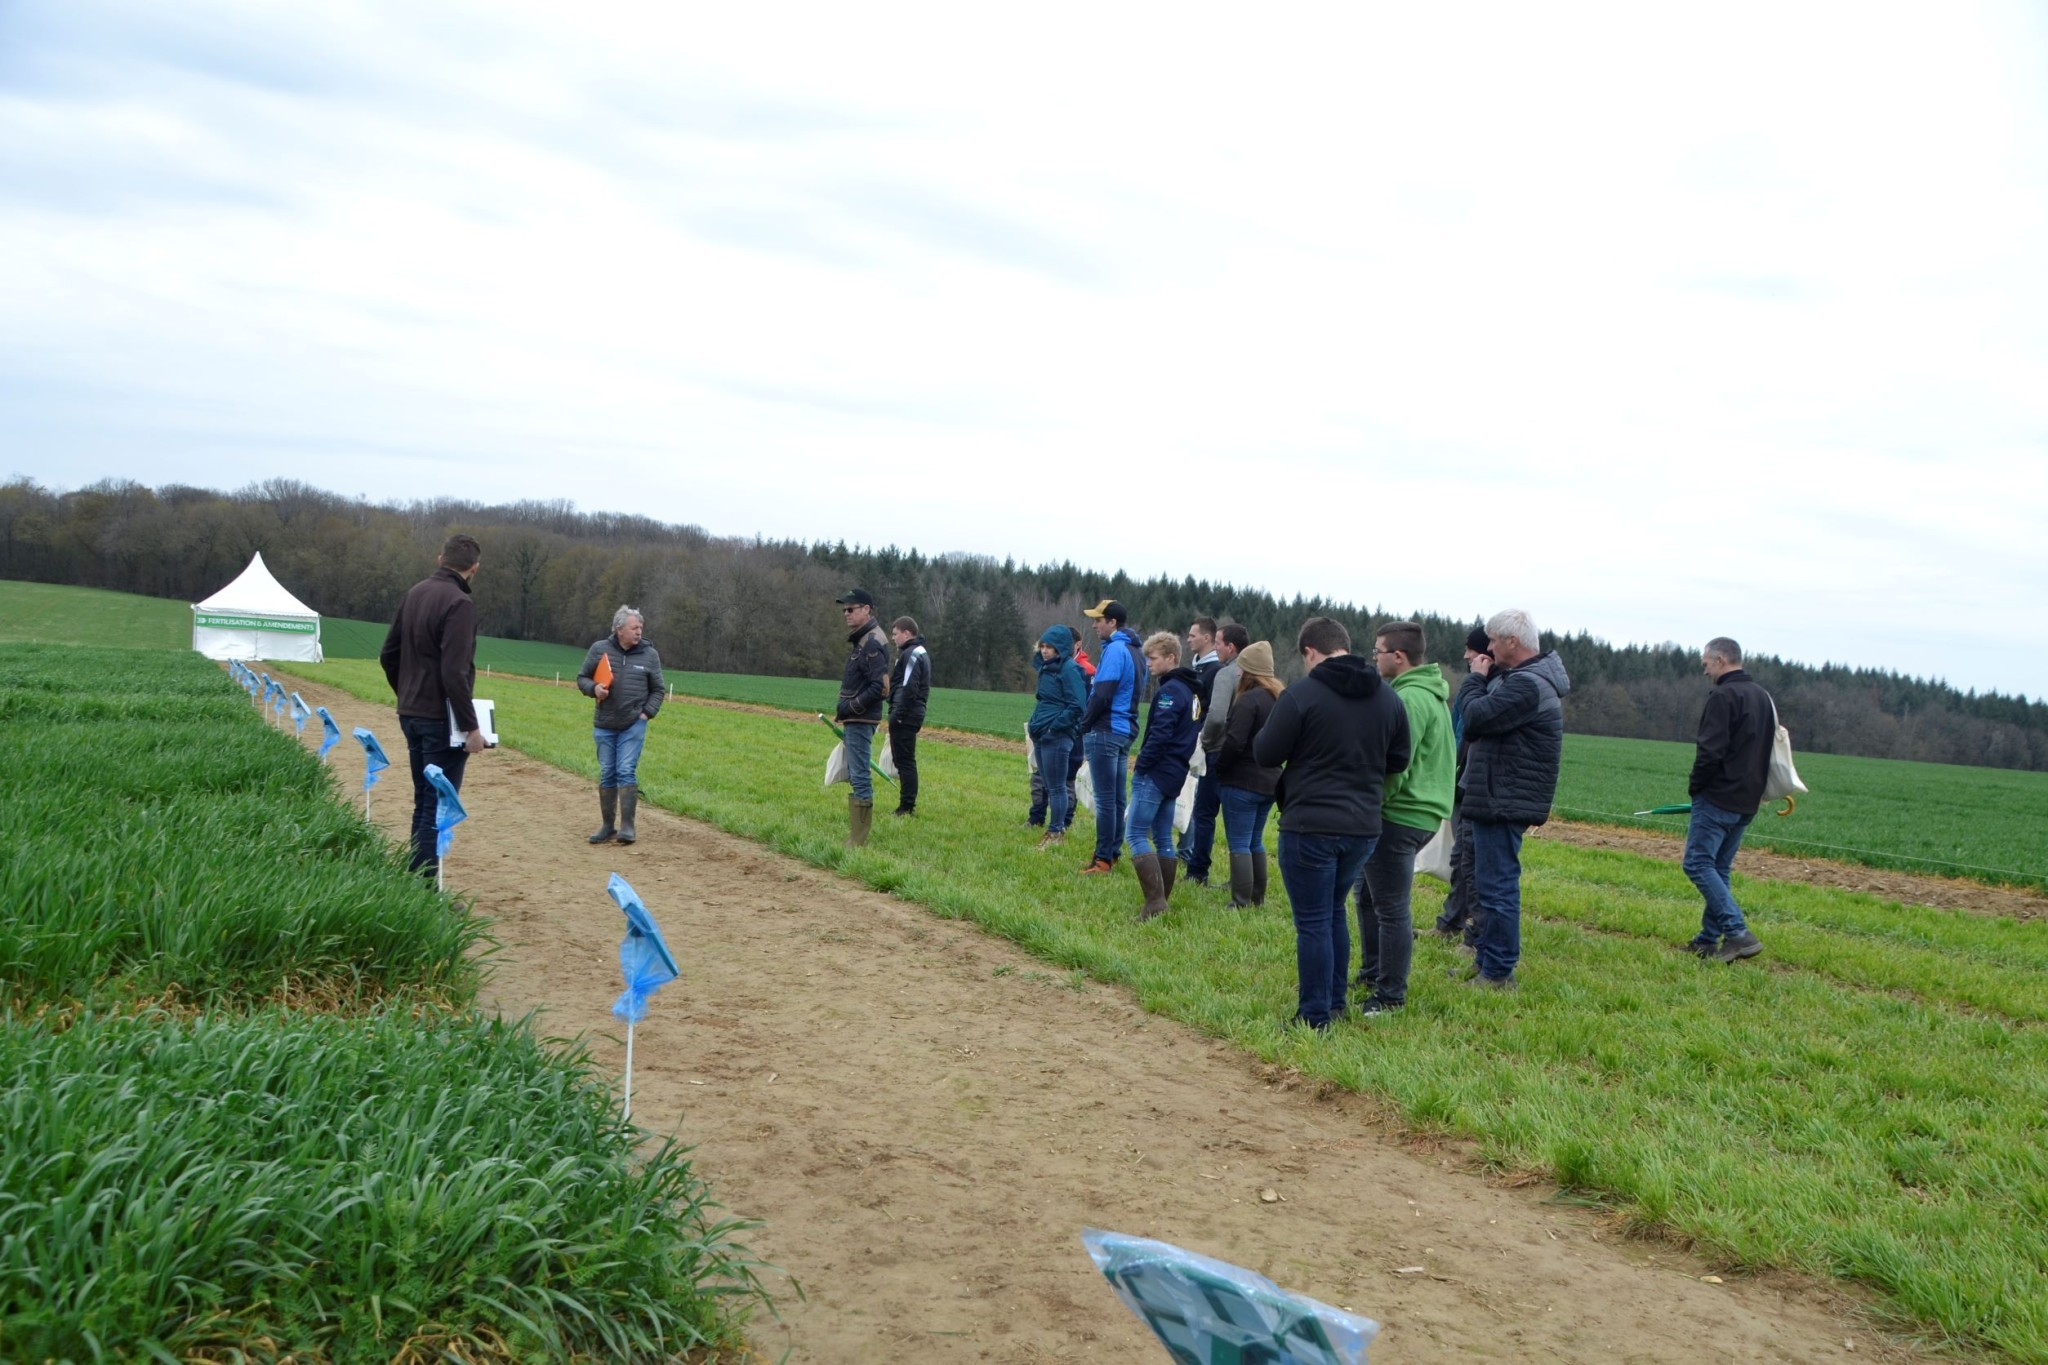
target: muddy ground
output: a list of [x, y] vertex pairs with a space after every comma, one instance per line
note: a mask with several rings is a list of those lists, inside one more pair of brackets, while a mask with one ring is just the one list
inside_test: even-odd
[[[610, 871], [626, 874], [656, 912], [684, 968], [637, 1032], [634, 1118], [655, 1134], [679, 1133], [727, 1210], [762, 1223], [745, 1236], [776, 1293], [780, 1319], [760, 1317], [749, 1336], [763, 1358], [823, 1362], [1140, 1361], [1166, 1358], [1093, 1269], [1078, 1240], [1085, 1225], [1157, 1237], [1237, 1263], [1385, 1324], [1374, 1362], [1510, 1359], [1657, 1362], [1918, 1358], [1874, 1331], [1851, 1293], [1789, 1276], [1726, 1276], [1678, 1246], [1622, 1236], [1611, 1220], [1538, 1186], [1489, 1182], [1462, 1148], [1412, 1143], [1368, 1098], [1327, 1094], [1184, 1026], [1143, 1013], [1122, 990], [1074, 981], [1003, 940], [858, 887], [710, 827], [643, 807], [637, 846], [587, 846], [596, 806], [586, 782], [504, 749], [472, 759], [464, 794], [471, 813], [449, 858], [450, 883], [498, 923], [488, 1003], [512, 1016], [542, 1009], [549, 1033], [598, 1035], [596, 1063], [617, 1071], [624, 1049], [608, 1007], [617, 994], [621, 918], [603, 892]], [[325, 687], [303, 688], [343, 724], [393, 729], [391, 714]], [[403, 764], [377, 789], [376, 821], [397, 832], [408, 805]]]

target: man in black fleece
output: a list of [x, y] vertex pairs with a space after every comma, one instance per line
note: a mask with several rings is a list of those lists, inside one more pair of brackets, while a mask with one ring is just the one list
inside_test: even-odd
[[1278, 857], [1297, 932], [1298, 1003], [1294, 1020], [1322, 1031], [1343, 1014], [1349, 977], [1349, 933], [1345, 900], [1381, 831], [1381, 804], [1386, 774], [1405, 770], [1411, 753], [1406, 708], [1369, 662], [1349, 654], [1349, 633], [1336, 621], [1316, 616], [1302, 625], [1297, 644], [1309, 674], [1286, 690], [1253, 742], [1253, 756], [1260, 766], [1284, 768], [1278, 794], [1281, 817]]
[[1684, 871], [1702, 893], [1705, 903], [1701, 933], [1687, 946], [1694, 954], [1728, 963], [1759, 954], [1764, 947], [1749, 929], [1731, 893], [1729, 875], [1746, 830], [1761, 804], [1768, 776], [1777, 723], [1775, 705], [1768, 693], [1743, 670], [1741, 649], [1734, 640], [1722, 636], [1709, 642], [1701, 654], [1703, 670], [1714, 681], [1699, 724], [1695, 761], [1689, 780], [1692, 807], [1683, 860]]
[[446, 540], [433, 574], [407, 591], [380, 652], [380, 663], [397, 700], [399, 726], [406, 739], [414, 790], [410, 868], [432, 881], [438, 873], [436, 814], [439, 796], [424, 770], [437, 765], [456, 791], [462, 786], [467, 758], [486, 747], [473, 704], [476, 611], [470, 589], [480, 564], [480, 548], [475, 538], [457, 533]]

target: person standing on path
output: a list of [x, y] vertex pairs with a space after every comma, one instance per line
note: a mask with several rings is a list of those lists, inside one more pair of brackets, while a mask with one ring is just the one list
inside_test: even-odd
[[1526, 829], [1546, 822], [1553, 802], [1561, 760], [1564, 729], [1562, 699], [1571, 686], [1565, 668], [1554, 651], [1540, 651], [1540, 635], [1528, 612], [1510, 608], [1491, 617], [1486, 626], [1493, 657], [1478, 656], [1460, 690], [1469, 758], [1461, 783], [1463, 806], [1472, 830], [1474, 886], [1483, 922], [1474, 965], [1461, 979], [1492, 990], [1515, 990], [1520, 950], [1520, 850]]
[[425, 768], [436, 765], [459, 793], [468, 757], [486, 747], [474, 707], [475, 606], [470, 593], [480, 562], [479, 542], [465, 534], [454, 534], [445, 541], [434, 573], [407, 591], [380, 651], [380, 663], [396, 698], [399, 726], [406, 739], [415, 800], [410, 829], [411, 869], [431, 881], [438, 877], [436, 814], [439, 793], [426, 776]]
[[1111, 873], [1122, 848], [1127, 816], [1128, 753], [1138, 731], [1138, 711], [1147, 671], [1136, 635], [1127, 628], [1128, 612], [1120, 601], [1104, 599], [1082, 613], [1094, 622], [1102, 653], [1082, 718], [1084, 756], [1090, 771], [1096, 822], [1096, 844], [1090, 861], [1080, 869], [1083, 874]]
[[850, 649], [834, 714], [843, 731], [844, 754], [850, 787], [848, 847], [864, 846], [872, 829], [873, 793], [871, 762], [874, 735], [883, 718], [883, 706], [888, 690], [890, 669], [887, 640], [875, 618], [873, 597], [863, 588], [855, 587], [835, 600], [842, 610]]
[[666, 690], [658, 652], [644, 638], [644, 618], [638, 610], [624, 604], [614, 613], [611, 635], [592, 643], [577, 676], [578, 689], [596, 700], [593, 728], [599, 766], [598, 792], [602, 824], [587, 840], [598, 845], [615, 839], [624, 845], [636, 842], [637, 763], [644, 747], [647, 728], [664, 703]]
[[919, 790], [917, 739], [925, 720], [930, 688], [930, 660], [916, 620], [903, 615], [891, 623], [891, 634], [898, 651], [889, 694], [889, 741], [899, 784], [899, 803], [894, 816], [914, 816]]
[[1699, 956], [1730, 963], [1762, 953], [1763, 946], [1748, 927], [1731, 891], [1730, 872], [1745, 833], [1760, 806], [1769, 771], [1777, 724], [1774, 700], [1742, 668], [1742, 652], [1735, 640], [1720, 636], [1707, 643], [1701, 655], [1703, 670], [1713, 682], [1699, 723], [1695, 760], [1688, 783], [1692, 806], [1683, 859], [1684, 872], [1704, 896], [1702, 930], [1686, 947]]
[[1064, 624], [1054, 624], [1043, 633], [1037, 648], [1037, 683], [1034, 708], [1026, 727], [1036, 753], [1035, 791], [1043, 790], [1049, 814], [1049, 827], [1037, 846], [1042, 850], [1062, 844], [1074, 810], [1070, 756], [1077, 740], [1086, 694], [1082, 671], [1071, 657], [1076, 634]]
[[1197, 675], [1194, 669], [1180, 665], [1180, 642], [1169, 632], [1161, 631], [1146, 639], [1143, 649], [1148, 671], [1158, 684], [1152, 698], [1140, 751], [1133, 768], [1127, 837], [1132, 853], [1132, 865], [1144, 895], [1139, 921], [1149, 920], [1166, 912], [1179, 865], [1172, 846], [1175, 806], [1187, 780], [1190, 760], [1200, 738], [1195, 716]]
[[[1197, 779], [1189, 825], [1178, 856], [1188, 882], [1205, 887], [1209, 885], [1215, 827], [1220, 807], [1217, 785], [1205, 762], [1202, 774]], [[1195, 618], [1187, 632], [1190, 664], [1196, 674], [1197, 721], [1205, 724], [1218, 683], [1226, 662], [1215, 619], [1204, 616]]]
[[1448, 686], [1438, 665], [1426, 662], [1424, 629], [1416, 622], [1390, 622], [1376, 633], [1374, 667], [1401, 700], [1407, 716], [1411, 753], [1407, 769], [1389, 775], [1384, 787], [1382, 834], [1361, 872], [1356, 895], [1361, 947], [1360, 984], [1368, 990], [1360, 1013], [1371, 1015], [1404, 1007], [1415, 938], [1411, 906], [1416, 857], [1450, 815], [1454, 787], [1453, 748]]
[[1298, 1001], [1294, 1021], [1325, 1032], [1345, 1011], [1349, 971], [1348, 894], [1380, 834], [1382, 792], [1387, 775], [1405, 770], [1411, 755], [1406, 709], [1369, 664], [1349, 653], [1350, 636], [1340, 622], [1315, 616], [1302, 625], [1297, 645], [1309, 674], [1282, 693], [1252, 747], [1259, 765], [1281, 768], [1279, 859], [1297, 934]]

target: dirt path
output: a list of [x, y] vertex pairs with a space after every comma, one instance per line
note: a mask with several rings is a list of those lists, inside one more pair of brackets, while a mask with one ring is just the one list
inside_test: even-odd
[[[1846, 1295], [1781, 1276], [1703, 1281], [1712, 1268], [1671, 1247], [1622, 1238], [1595, 1213], [1547, 1201], [1548, 1190], [1489, 1185], [1456, 1150], [1413, 1151], [1362, 1097], [1323, 1097], [1222, 1044], [1140, 1011], [1122, 991], [1070, 980], [1007, 942], [862, 889], [709, 827], [643, 808], [638, 846], [593, 848], [583, 842], [596, 806], [584, 782], [506, 750], [472, 759], [450, 881], [496, 920], [503, 944], [488, 995], [507, 1015], [543, 1008], [549, 1033], [612, 1035], [621, 919], [602, 892], [610, 871], [626, 874], [660, 918], [685, 974], [661, 994], [636, 1039], [635, 1118], [654, 1133], [679, 1132], [728, 1210], [766, 1223], [747, 1238], [755, 1253], [802, 1282], [804, 1302], [774, 1275], [782, 1319], [757, 1322], [751, 1338], [765, 1357], [819, 1362], [1146, 1361], [1165, 1357], [1094, 1271], [1078, 1240], [1086, 1224], [1162, 1238], [1242, 1265], [1385, 1323], [1375, 1362], [1493, 1359], [1666, 1362], [1913, 1358], [1871, 1333]], [[303, 688], [342, 723], [395, 732], [392, 716], [324, 687]], [[377, 823], [397, 831], [410, 807], [403, 764], [377, 788]], [[623, 1048], [607, 1036], [593, 1050], [599, 1066], [619, 1067]]]

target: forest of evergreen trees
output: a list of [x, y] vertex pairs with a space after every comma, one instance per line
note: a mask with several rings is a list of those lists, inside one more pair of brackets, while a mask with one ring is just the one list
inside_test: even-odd
[[[1241, 622], [1291, 664], [1293, 633], [1308, 615], [1332, 615], [1367, 642], [1373, 626], [1402, 613], [1315, 598], [1289, 600], [1194, 578], [1142, 580], [1068, 564], [1029, 566], [978, 556], [731, 538], [635, 516], [580, 512], [567, 502], [370, 504], [281, 480], [233, 492], [109, 482], [61, 494], [20, 479], [0, 486], [0, 577], [103, 588], [195, 602], [224, 586], [258, 550], [285, 586], [324, 615], [387, 620], [404, 590], [426, 572], [447, 533], [467, 530], [485, 547], [477, 598], [484, 633], [582, 646], [603, 632], [615, 607], [627, 601], [647, 612], [649, 637], [672, 668], [830, 678], [839, 672], [845, 644], [832, 598], [855, 582], [874, 592], [884, 617], [916, 616], [931, 646], [939, 686], [1025, 690], [1032, 642], [1054, 620], [1082, 627], [1081, 608], [1107, 595], [1126, 602], [1138, 627], [1182, 632], [1197, 614]], [[1801, 750], [2048, 771], [2048, 705], [1875, 670], [1809, 666], [1761, 656], [1747, 666], [1773, 692]], [[1547, 638], [1573, 677], [1566, 722], [1577, 733], [1689, 741], [1706, 687], [1692, 644], [1614, 646], [1585, 633]], [[1457, 645], [1474, 621], [1418, 616], [1454, 680], [1462, 668]]]

